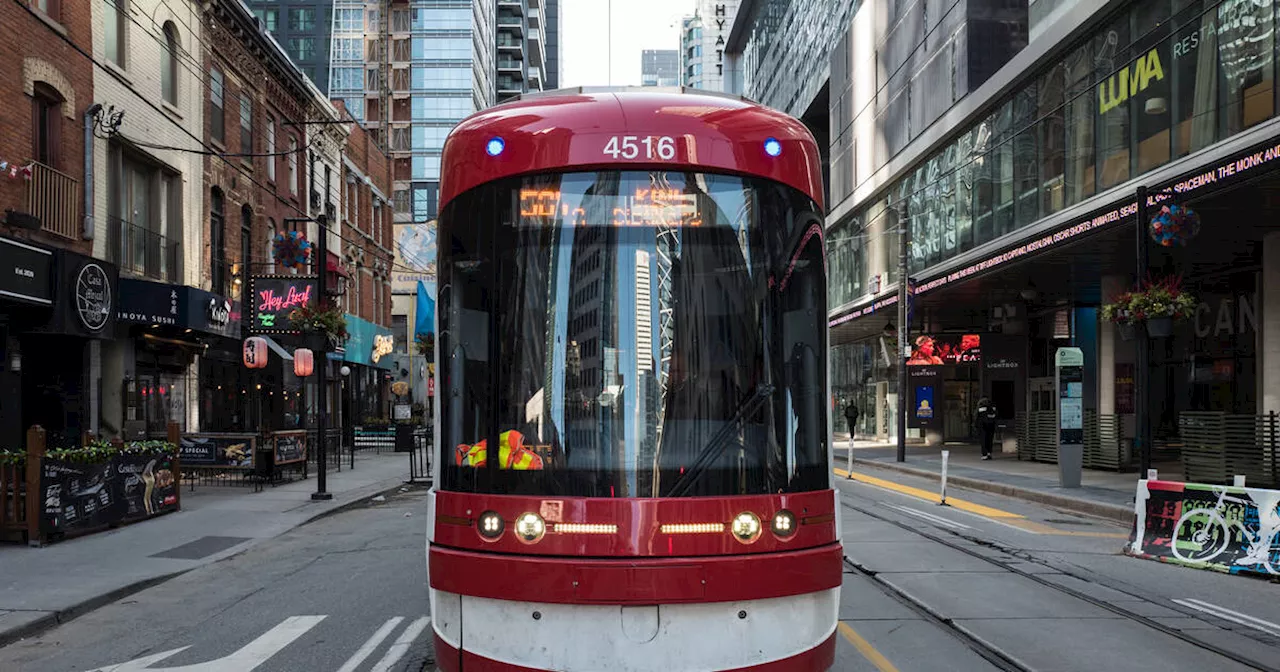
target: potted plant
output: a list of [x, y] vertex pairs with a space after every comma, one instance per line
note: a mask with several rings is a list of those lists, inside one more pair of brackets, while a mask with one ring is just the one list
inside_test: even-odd
[[1157, 281], [1147, 281], [1141, 289], [1131, 294], [1130, 309], [1137, 319], [1145, 321], [1147, 332], [1151, 337], [1162, 338], [1172, 335], [1172, 321], [1186, 319], [1193, 317], [1197, 304], [1196, 298], [1188, 292], [1182, 290], [1180, 278], [1168, 277]]
[[313, 304], [305, 304], [293, 310], [289, 315], [289, 319], [302, 330], [305, 336], [313, 336], [321, 338], [327, 348], [316, 348], [324, 352], [340, 346], [347, 341], [349, 337], [344, 314], [338, 309], [326, 306]]
[[1131, 308], [1133, 297], [1132, 292], [1125, 292], [1115, 297], [1112, 302], [1102, 305], [1102, 318], [1116, 324], [1122, 340], [1131, 342], [1136, 336], [1136, 318]]

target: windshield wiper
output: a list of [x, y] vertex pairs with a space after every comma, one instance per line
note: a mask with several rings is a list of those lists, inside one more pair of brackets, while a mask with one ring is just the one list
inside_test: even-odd
[[775, 388], [770, 384], [759, 384], [753, 394], [739, 405], [738, 409], [725, 425], [719, 430], [699, 453], [693, 464], [677, 481], [665, 496], [672, 497], [683, 496], [710, 465], [718, 459], [728, 445], [728, 441], [745, 419], [756, 412], [763, 403], [769, 399]]

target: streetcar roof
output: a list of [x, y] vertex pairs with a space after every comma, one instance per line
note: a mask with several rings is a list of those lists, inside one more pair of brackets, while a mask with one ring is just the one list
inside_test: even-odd
[[[459, 123], [447, 137], [441, 163], [440, 209], [459, 194], [487, 182], [510, 177], [554, 172], [610, 169], [721, 172], [762, 177], [799, 189], [823, 207], [823, 191], [818, 146], [807, 128], [796, 119], [741, 97], [683, 88], [633, 87], [581, 87], [528, 94], [474, 114]], [[634, 147], [635, 158], [625, 158], [629, 147]]]

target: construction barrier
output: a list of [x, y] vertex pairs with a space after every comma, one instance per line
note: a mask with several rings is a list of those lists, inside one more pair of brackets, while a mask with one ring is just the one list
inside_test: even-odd
[[1280, 490], [1149, 480], [1139, 480], [1135, 502], [1135, 524], [1125, 551], [1132, 556], [1235, 574], [1280, 575]]

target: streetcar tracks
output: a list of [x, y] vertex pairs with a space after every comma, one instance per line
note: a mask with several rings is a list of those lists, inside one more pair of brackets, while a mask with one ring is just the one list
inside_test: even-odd
[[[1059, 584], [1040, 575], [976, 550], [971, 545], [987, 548], [1023, 562], [1029, 562], [1053, 569], [1055, 573], [1131, 595], [1137, 601], [1150, 602], [1146, 597], [1104, 585], [1091, 576], [1077, 574], [1049, 564], [1031, 555], [945, 526], [936, 534], [913, 527], [899, 520], [853, 504], [842, 498], [841, 503], [846, 508], [977, 559], [1057, 592], [1100, 608], [1143, 626], [1254, 669], [1272, 672], [1280, 672], [1279, 668], [1197, 638], [1147, 617], [1070, 587]], [[935, 612], [928, 606], [881, 577], [880, 572], [860, 565], [846, 556], [845, 563], [870, 579], [886, 594], [947, 631], [976, 653], [1003, 670], [1032, 671], [1028, 667], [1007, 656], [996, 648], [960, 628], [952, 619]], [[1236, 620], [1240, 614], [1228, 619], [1219, 606], [1216, 613], [1175, 600], [1179, 605], [1244, 625]], [[968, 544], [957, 543], [941, 534], [948, 534], [963, 540]], [[1250, 627], [1269, 634], [1277, 634], [1256, 625]], [[900, 507], [880, 503], [901, 513]], [[1208, 607], [1217, 606], [1200, 602]], [[1266, 626], [1276, 625], [1263, 621]]]

